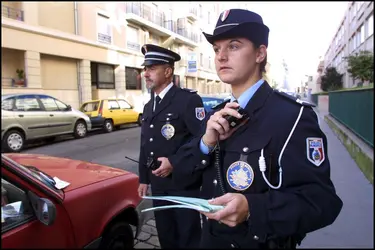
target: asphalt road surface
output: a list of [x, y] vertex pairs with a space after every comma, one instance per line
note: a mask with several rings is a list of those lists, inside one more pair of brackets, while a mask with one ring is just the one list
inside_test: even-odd
[[[344, 206], [341, 213], [335, 222], [330, 226], [309, 234], [305, 239], [299, 248], [373, 248], [373, 187], [367, 180], [357, 166], [344, 147], [321, 117], [321, 127], [328, 137], [329, 156], [332, 168], [331, 174], [338, 193], [344, 202]], [[139, 155], [140, 135], [140, 128], [136, 126], [128, 126], [124, 128], [107, 134], [99, 131], [90, 133], [88, 137], [78, 140], [68, 137], [60, 139], [56, 142], [47, 144], [41, 144], [30, 147], [23, 152], [32, 153], [39, 153], [53, 156], [64, 157], [92, 162], [126, 170], [138, 174], [137, 163], [125, 159], [125, 155], [137, 160]], [[138, 242], [135, 248], [158, 248], [158, 241], [153, 219], [144, 226]]]

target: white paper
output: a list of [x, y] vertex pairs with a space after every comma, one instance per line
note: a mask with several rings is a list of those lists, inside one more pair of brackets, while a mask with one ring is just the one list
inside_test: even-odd
[[158, 210], [172, 208], [188, 208], [200, 211], [207, 212], [215, 212], [223, 208], [224, 208], [224, 206], [218, 205], [212, 205], [208, 203], [208, 200], [197, 198], [188, 197], [174, 196], [143, 196], [144, 199], [149, 199], [164, 200], [169, 201], [180, 204], [182, 205], [173, 205], [161, 206], [143, 210], [141, 211], [144, 212], [154, 210]]
[[53, 178], [55, 182], [55, 187], [58, 189], [63, 189], [71, 184], [65, 181], [63, 181], [56, 177], [53, 177]]
[[17, 202], [11, 203], [6, 205], [1, 208], [1, 221], [2, 223], [5, 222], [5, 218], [10, 218], [20, 216], [20, 210], [22, 203], [23, 202], [19, 201]]

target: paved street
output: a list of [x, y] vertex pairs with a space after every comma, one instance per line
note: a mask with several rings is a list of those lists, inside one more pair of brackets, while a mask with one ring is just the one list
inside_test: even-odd
[[[312, 233], [308, 235], [300, 247], [305, 248], [373, 248], [373, 187], [359, 169], [344, 147], [321, 117], [321, 124], [322, 130], [327, 134], [329, 151], [328, 153], [332, 167], [332, 178], [338, 193], [344, 203], [343, 210], [333, 225]], [[109, 134], [97, 132], [91, 133], [88, 137], [81, 140], [69, 139], [36, 147], [32, 147], [24, 151], [28, 153], [39, 153], [56, 156], [65, 157], [93, 162], [127, 170], [137, 173], [137, 164], [124, 158], [125, 155], [132, 158], [138, 159], [140, 127], [128, 127]], [[150, 220], [143, 228], [136, 245], [136, 248], [158, 248], [159, 246], [155, 227], [154, 226], [154, 220]]]

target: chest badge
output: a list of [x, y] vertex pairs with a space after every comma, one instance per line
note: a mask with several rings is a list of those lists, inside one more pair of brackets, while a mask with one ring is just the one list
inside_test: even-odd
[[175, 128], [170, 123], [166, 123], [166, 124], [162, 126], [161, 130], [161, 134], [168, 140], [172, 138], [174, 136], [175, 132]]
[[247, 162], [241, 161], [237, 161], [233, 163], [229, 166], [226, 176], [227, 180], [227, 181], [232, 188], [239, 191], [243, 191], [247, 189], [252, 185], [254, 178], [254, 172], [252, 168]]

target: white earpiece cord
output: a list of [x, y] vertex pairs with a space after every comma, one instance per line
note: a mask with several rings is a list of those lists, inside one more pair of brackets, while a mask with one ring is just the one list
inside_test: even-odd
[[264, 153], [264, 149], [261, 150], [261, 155], [259, 158], [259, 166], [260, 170], [262, 173], [263, 178], [267, 184], [267, 185], [273, 189], [278, 189], [281, 187], [282, 183], [282, 167], [281, 162], [282, 156], [287, 145], [299, 121], [301, 117], [304, 107], [303, 105], [300, 110], [299, 114], [291, 131], [282, 149], [278, 159], [279, 169], [279, 183], [276, 187], [271, 184], [267, 179], [265, 175], [266, 168], [266, 164], [265, 159], [263, 153]]

